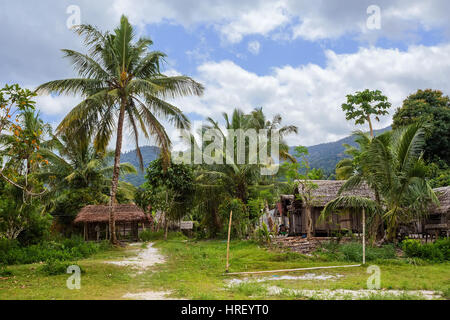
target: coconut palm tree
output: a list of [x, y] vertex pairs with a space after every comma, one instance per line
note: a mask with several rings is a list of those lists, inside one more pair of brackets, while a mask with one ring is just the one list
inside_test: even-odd
[[[40, 152], [50, 164], [44, 168], [36, 175], [51, 187], [53, 194], [61, 192], [68, 188], [75, 189], [89, 188], [96, 191], [102, 192], [109, 187], [114, 168], [111, 164], [114, 157], [114, 151], [99, 152], [91, 145], [85, 143], [85, 139], [72, 139], [62, 133], [59, 137], [53, 135], [52, 139], [42, 144], [43, 147]], [[136, 168], [132, 165], [128, 163], [120, 163], [120, 175], [137, 174]], [[127, 190], [130, 186], [119, 180], [119, 189]], [[106, 196], [104, 193], [99, 200], [101, 202], [106, 202]]]
[[[206, 119], [209, 123], [202, 128], [203, 132], [207, 130], [213, 129], [220, 134], [225, 146], [230, 138], [228, 134], [229, 130], [244, 130], [254, 129], [256, 133], [260, 130], [267, 130], [269, 135], [274, 131], [278, 131], [281, 140], [278, 158], [285, 159], [296, 160], [288, 153], [289, 148], [283, 139], [287, 134], [297, 133], [298, 129], [294, 126], [281, 126], [282, 118], [280, 115], [276, 115], [272, 121], [268, 121], [262, 109], [256, 109], [248, 115], [236, 108], [230, 116], [224, 112], [223, 117], [225, 121], [225, 133], [221, 128], [218, 122], [210, 118]], [[240, 199], [247, 204], [249, 187], [257, 185], [261, 180], [261, 176], [260, 171], [262, 164], [246, 163], [238, 163], [233, 155], [227, 155], [225, 151], [223, 154], [223, 164], [214, 164], [203, 167], [208, 169], [202, 172], [203, 178], [206, 172], [214, 178], [220, 177], [229, 187], [229, 192], [231, 196]], [[245, 156], [249, 158], [251, 156], [247, 143], [245, 149]], [[236, 153], [238, 145], [234, 140], [234, 152]], [[267, 149], [270, 150], [271, 139], [269, 137]], [[206, 143], [203, 148], [207, 147]]]
[[342, 208], [350, 207], [357, 208], [364, 208], [370, 213], [382, 213], [383, 220], [387, 225], [387, 238], [391, 241], [395, 241], [398, 229], [400, 223], [407, 222], [427, 214], [428, 207], [432, 203], [439, 204], [438, 200], [426, 179], [426, 166], [422, 158], [425, 140], [424, 131], [421, 124], [415, 124], [405, 128], [385, 133], [372, 139], [366, 149], [362, 150], [359, 159], [360, 166], [364, 172], [354, 176], [348, 181], [343, 189], [348, 190], [359, 187], [364, 182], [368, 182], [372, 188], [378, 190], [380, 198], [375, 201], [369, 199], [347, 196], [338, 198], [327, 205], [322, 213], [324, 217]]
[[75, 28], [77, 33], [84, 38], [89, 53], [85, 54], [71, 50], [63, 50], [65, 56], [71, 60], [74, 68], [79, 74], [79, 78], [51, 81], [36, 88], [38, 93], [74, 94], [83, 96], [83, 101], [68, 114], [58, 127], [57, 133], [62, 133], [70, 128], [75, 134], [87, 130], [94, 138], [94, 145], [97, 151], [104, 151], [117, 131], [113, 176], [112, 177], [110, 203], [110, 226], [111, 242], [116, 243], [114, 207], [119, 178], [123, 133], [125, 127], [130, 129], [135, 142], [142, 170], [143, 162], [139, 147], [139, 130], [147, 138], [153, 137], [160, 148], [167, 164], [169, 161], [169, 151], [171, 142], [163, 126], [157, 118], [163, 118], [180, 129], [189, 129], [190, 122], [180, 109], [165, 100], [188, 95], [201, 95], [204, 90], [203, 86], [187, 76], [164, 76], [159, 69], [166, 55], [160, 52], [147, 50], [153, 43], [149, 38], [140, 38], [135, 42], [135, 31], [126, 17], [122, 16], [119, 26], [112, 32], [103, 32], [90, 25], [82, 25]]

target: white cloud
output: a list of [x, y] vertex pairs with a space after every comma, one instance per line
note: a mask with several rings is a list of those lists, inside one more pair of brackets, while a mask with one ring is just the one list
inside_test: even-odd
[[334, 141], [349, 134], [353, 129], [368, 129], [364, 127], [356, 127], [346, 120], [340, 105], [345, 102], [347, 94], [368, 88], [373, 90], [380, 89], [387, 95], [393, 105], [390, 116], [382, 118], [381, 122], [376, 124], [376, 128], [382, 128], [391, 124], [391, 116], [407, 96], [419, 89], [430, 88], [443, 90], [446, 94], [450, 93], [450, 84], [447, 80], [450, 72], [450, 44], [435, 47], [413, 46], [406, 52], [378, 48], [360, 49], [356, 54], [337, 54], [331, 50], [326, 52], [326, 67], [310, 64], [295, 68], [291, 66], [274, 69], [270, 75], [259, 76], [244, 69], [230, 61], [214, 62], [205, 63], [199, 67], [199, 79], [206, 87], [205, 97], [199, 98], [187, 98], [176, 102], [186, 112], [221, 119], [222, 112], [230, 113], [233, 108], [240, 108], [247, 112], [256, 107], [263, 107], [266, 113], [272, 116], [278, 113], [282, 114], [285, 124], [294, 124], [299, 127], [300, 135], [288, 139], [291, 144], [313, 145], [318, 143]]
[[52, 116], [64, 116], [78, 104], [82, 100], [76, 97], [70, 96], [56, 96], [44, 95], [36, 97], [36, 103], [40, 110], [47, 115]]
[[261, 47], [261, 46], [260, 42], [256, 41], [252, 41], [248, 43], [248, 49], [252, 54], [257, 55], [259, 54]]

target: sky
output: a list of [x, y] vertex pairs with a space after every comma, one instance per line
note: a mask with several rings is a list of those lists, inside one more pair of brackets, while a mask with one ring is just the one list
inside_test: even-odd
[[[450, 23], [448, 17], [450, 1], [444, 0], [328, 0], [274, 0], [195, 0], [77, 0], [0, 0], [0, 85], [16, 83], [32, 89], [47, 81], [76, 77], [68, 61], [64, 60], [60, 49], [72, 49], [85, 52], [82, 42], [69, 27], [77, 22], [94, 25], [104, 30], [111, 30], [117, 25], [122, 14], [127, 15], [139, 35], [150, 37], [155, 43], [151, 49], [165, 52], [168, 56], [164, 70], [166, 74], [184, 74], [202, 83], [206, 89], [203, 97], [187, 97], [172, 101], [195, 122], [210, 117], [220, 120], [223, 112], [230, 113], [235, 107], [247, 112], [262, 107], [269, 118], [280, 113], [284, 124], [298, 126], [300, 134], [288, 137], [289, 145], [312, 145], [334, 141], [349, 135], [354, 129], [366, 129], [346, 121], [341, 106], [346, 100], [346, 95], [367, 89], [382, 91], [393, 105], [389, 115], [374, 125], [377, 129], [390, 126], [394, 112], [406, 97], [417, 90], [430, 88], [442, 90], [447, 96], [450, 92]], [[38, 96], [37, 102], [42, 118], [56, 126], [81, 98], [70, 96]], [[124, 150], [133, 150], [132, 139], [125, 137]], [[177, 131], [167, 128], [173, 138], [177, 136]], [[152, 144], [152, 141], [141, 140], [141, 145]]]

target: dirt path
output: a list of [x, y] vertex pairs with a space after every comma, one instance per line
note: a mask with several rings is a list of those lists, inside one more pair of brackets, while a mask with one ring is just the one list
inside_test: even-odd
[[[149, 243], [146, 249], [139, 249], [137, 256], [125, 260], [119, 261], [111, 261], [105, 263], [113, 264], [119, 266], [126, 267], [130, 267], [132, 270], [137, 271], [137, 274], [142, 274], [148, 269], [158, 264], [163, 264], [165, 260], [164, 256], [160, 254], [159, 250], [155, 248], [153, 243]], [[169, 292], [165, 292], [147, 291], [148, 292], [132, 293], [128, 293], [122, 297], [123, 299], [140, 300], [174, 300], [168, 297], [173, 293]], [[141, 242], [131, 245], [134, 246], [142, 246]]]
[[[138, 273], [142, 273], [147, 269], [157, 264], [161, 264], [165, 262], [164, 256], [161, 255], [158, 249], [154, 248], [154, 244], [150, 243], [146, 249], [140, 250], [137, 256], [126, 260], [118, 261], [106, 262], [112, 264], [119, 266], [128, 266], [139, 271]], [[131, 246], [139, 246], [143, 245], [139, 243], [138, 244], [134, 244]]]

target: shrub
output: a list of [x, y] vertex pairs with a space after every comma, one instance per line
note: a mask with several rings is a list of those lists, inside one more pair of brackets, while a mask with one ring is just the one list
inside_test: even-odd
[[[362, 244], [355, 242], [350, 243], [340, 244], [336, 242], [329, 242], [327, 243], [323, 243], [317, 251], [318, 254], [325, 257], [330, 260], [334, 260], [350, 262], [358, 262], [362, 261]], [[366, 260], [371, 261], [391, 259], [395, 259], [396, 257], [395, 247], [392, 245], [386, 245], [380, 248], [376, 247], [366, 246]]]
[[402, 248], [406, 256], [410, 258], [418, 258], [435, 262], [442, 262], [450, 260], [450, 239], [444, 239], [435, 241], [437, 242], [424, 244], [418, 240], [414, 239], [407, 239], [402, 242]]
[[13, 276], [13, 272], [8, 269], [5, 267], [0, 267], [0, 277], [9, 277]]
[[[155, 232], [150, 230], [146, 230], [142, 232], [141, 232], [139, 236], [140, 241], [144, 242], [148, 242], [158, 240], [164, 240], [164, 230], [157, 231]], [[170, 240], [184, 240], [188, 238], [183, 234], [184, 233], [179, 232], [169, 232], [168, 235], [167, 239]]]
[[219, 214], [223, 225], [221, 235], [223, 238], [227, 238], [229, 226], [229, 222], [230, 212], [233, 211], [231, 234], [232, 239], [241, 238], [247, 235], [248, 228], [250, 224], [248, 211], [244, 203], [239, 199], [229, 199], [220, 205], [219, 210]]
[[267, 245], [271, 243], [270, 233], [266, 224], [264, 223], [263, 223], [261, 228], [259, 228], [256, 232], [256, 239], [260, 244], [264, 244]]
[[[76, 263], [70, 262], [51, 259], [51, 260], [47, 261], [41, 268], [41, 272], [42, 272], [47, 275], [52, 276], [57, 275], [66, 274], [69, 267], [73, 265], [76, 265]], [[84, 271], [80, 268], [82, 273], [84, 273]]]
[[81, 237], [75, 237], [75, 238], [52, 241], [46, 241], [38, 244], [25, 247], [21, 246], [18, 241], [6, 240], [0, 240], [0, 264], [7, 265], [28, 264], [45, 261], [53, 260], [68, 261], [86, 258], [98, 252], [106, 250], [111, 246], [105, 242], [99, 243], [85, 242]]

